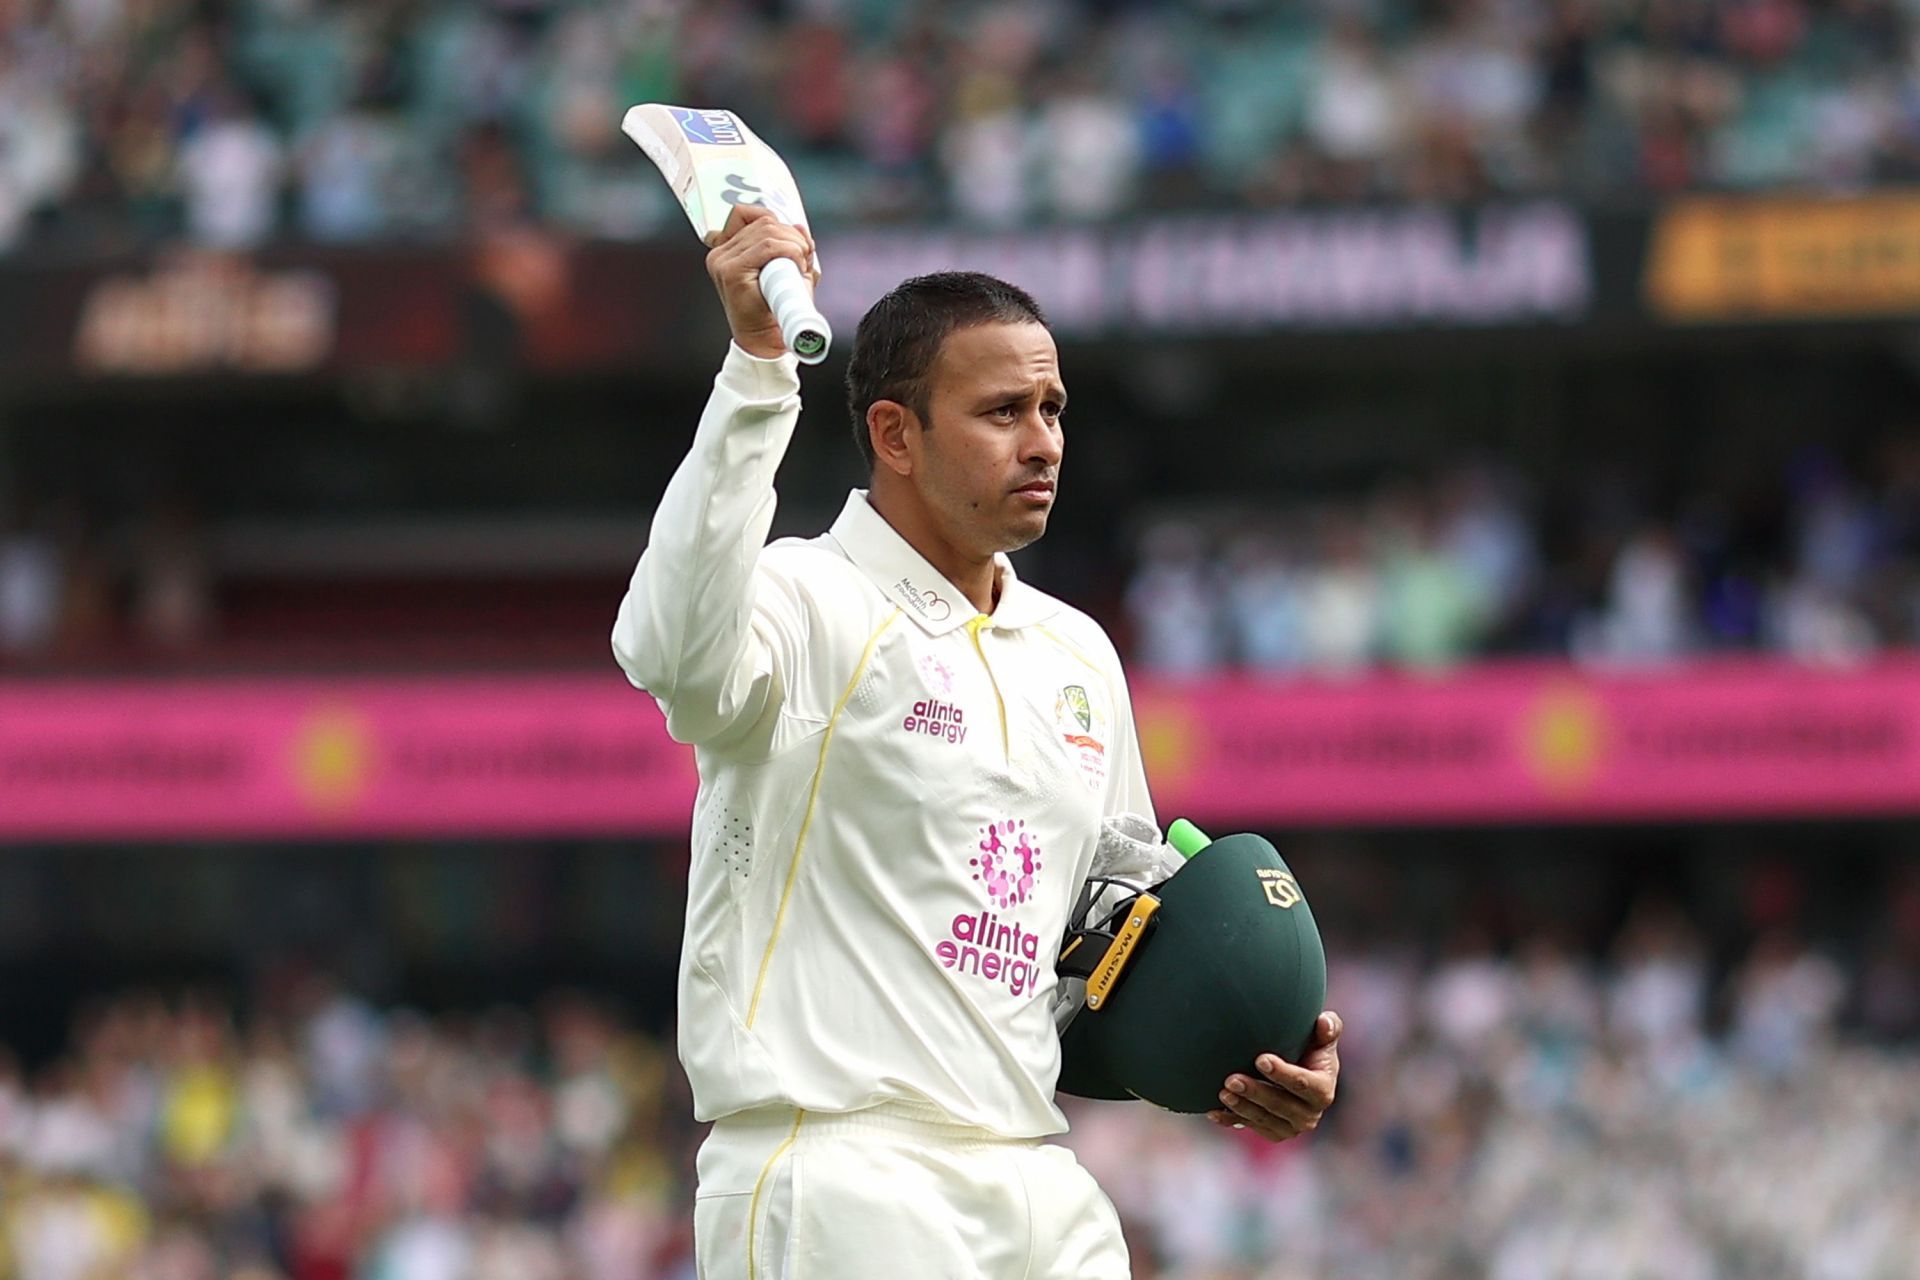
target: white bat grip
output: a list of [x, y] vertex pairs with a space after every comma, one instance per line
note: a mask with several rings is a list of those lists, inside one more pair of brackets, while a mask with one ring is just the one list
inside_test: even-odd
[[802, 363], [812, 365], [824, 361], [829, 349], [832, 335], [827, 320], [815, 309], [810, 285], [792, 259], [776, 258], [761, 269], [759, 280], [761, 291], [779, 325], [786, 344]]

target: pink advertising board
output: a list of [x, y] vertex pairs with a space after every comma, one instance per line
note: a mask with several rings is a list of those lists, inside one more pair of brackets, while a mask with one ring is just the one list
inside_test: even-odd
[[1135, 699], [1156, 803], [1163, 813], [1189, 812], [1229, 824], [1316, 824], [1817, 816], [1920, 813], [1920, 661], [1905, 659], [1841, 673], [1770, 661], [1714, 661], [1659, 671], [1601, 674], [1557, 663], [1501, 663], [1446, 675], [1380, 675], [1349, 681], [1209, 684], [1184, 690], [1156, 688]]
[[0, 683], [0, 839], [151, 837], [346, 837], [384, 835], [663, 833], [685, 828], [696, 779], [691, 752], [669, 739], [654, 701], [614, 671], [607, 676], [533, 675], [433, 678]]
[[[1227, 826], [1920, 814], [1920, 659], [1901, 659], [1839, 673], [1762, 661], [1717, 661], [1664, 672], [1599, 674], [1553, 663], [1498, 664], [1437, 676], [1373, 675], [1350, 680], [1139, 682], [1135, 704], [1159, 814]], [[0, 681], [0, 840], [539, 835], [684, 835], [696, 782], [690, 750], [672, 742], [652, 701], [615, 674], [402, 678], [164, 681]]]

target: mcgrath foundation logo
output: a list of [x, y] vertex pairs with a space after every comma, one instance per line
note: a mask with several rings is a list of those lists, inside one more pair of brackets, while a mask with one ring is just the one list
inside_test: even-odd
[[921, 591], [910, 579], [903, 577], [894, 588], [920, 615], [932, 622], [943, 622], [950, 618], [953, 612], [953, 604], [934, 590]]
[[1024, 903], [1032, 893], [1042, 867], [1041, 850], [1026, 827], [1024, 820], [1006, 819], [979, 828], [978, 853], [969, 861], [974, 880], [984, 885], [989, 902], [1003, 910]]

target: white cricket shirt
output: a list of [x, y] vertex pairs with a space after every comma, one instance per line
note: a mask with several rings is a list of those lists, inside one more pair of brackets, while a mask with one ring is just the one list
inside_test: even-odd
[[628, 679], [656, 696], [675, 739], [694, 745], [700, 778], [679, 986], [679, 1049], [702, 1121], [769, 1104], [840, 1113], [894, 1100], [934, 1105], [953, 1119], [1019, 1138], [1065, 1131], [1053, 1099], [1060, 1051], [1049, 1007], [1056, 951], [1106, 814], [1152, 814], [1125, 683], [1112, 643], [1093, 619], [1024, 583], [1000, 557], [1001, 596], [992, 616], [980, 614], [854, 491], [827, 535], [765, 544], [777, 500], [772, 483], [799, 416], [799, 385], [792, 356], [764, 361], [730, 348], [688, 455], [668, 485], [611, 637]]

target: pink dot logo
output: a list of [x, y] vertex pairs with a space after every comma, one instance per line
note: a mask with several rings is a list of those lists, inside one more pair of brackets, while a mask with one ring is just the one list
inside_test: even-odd
[[953, 671], [938, 655], [928, 653], [920, 656], [917, 664], [922, 678], [931, 692], [940, 697], [950, 697], [953, 692]]
[[1002, 910], [1028, 901], [1042, 867], [1041, 850], [1026, 827], [1024, 820], [1007, 819], [989, 824], [979, 829], [978, 855], [970, 859], [974, 880], [982, 884], [991, 903]]

